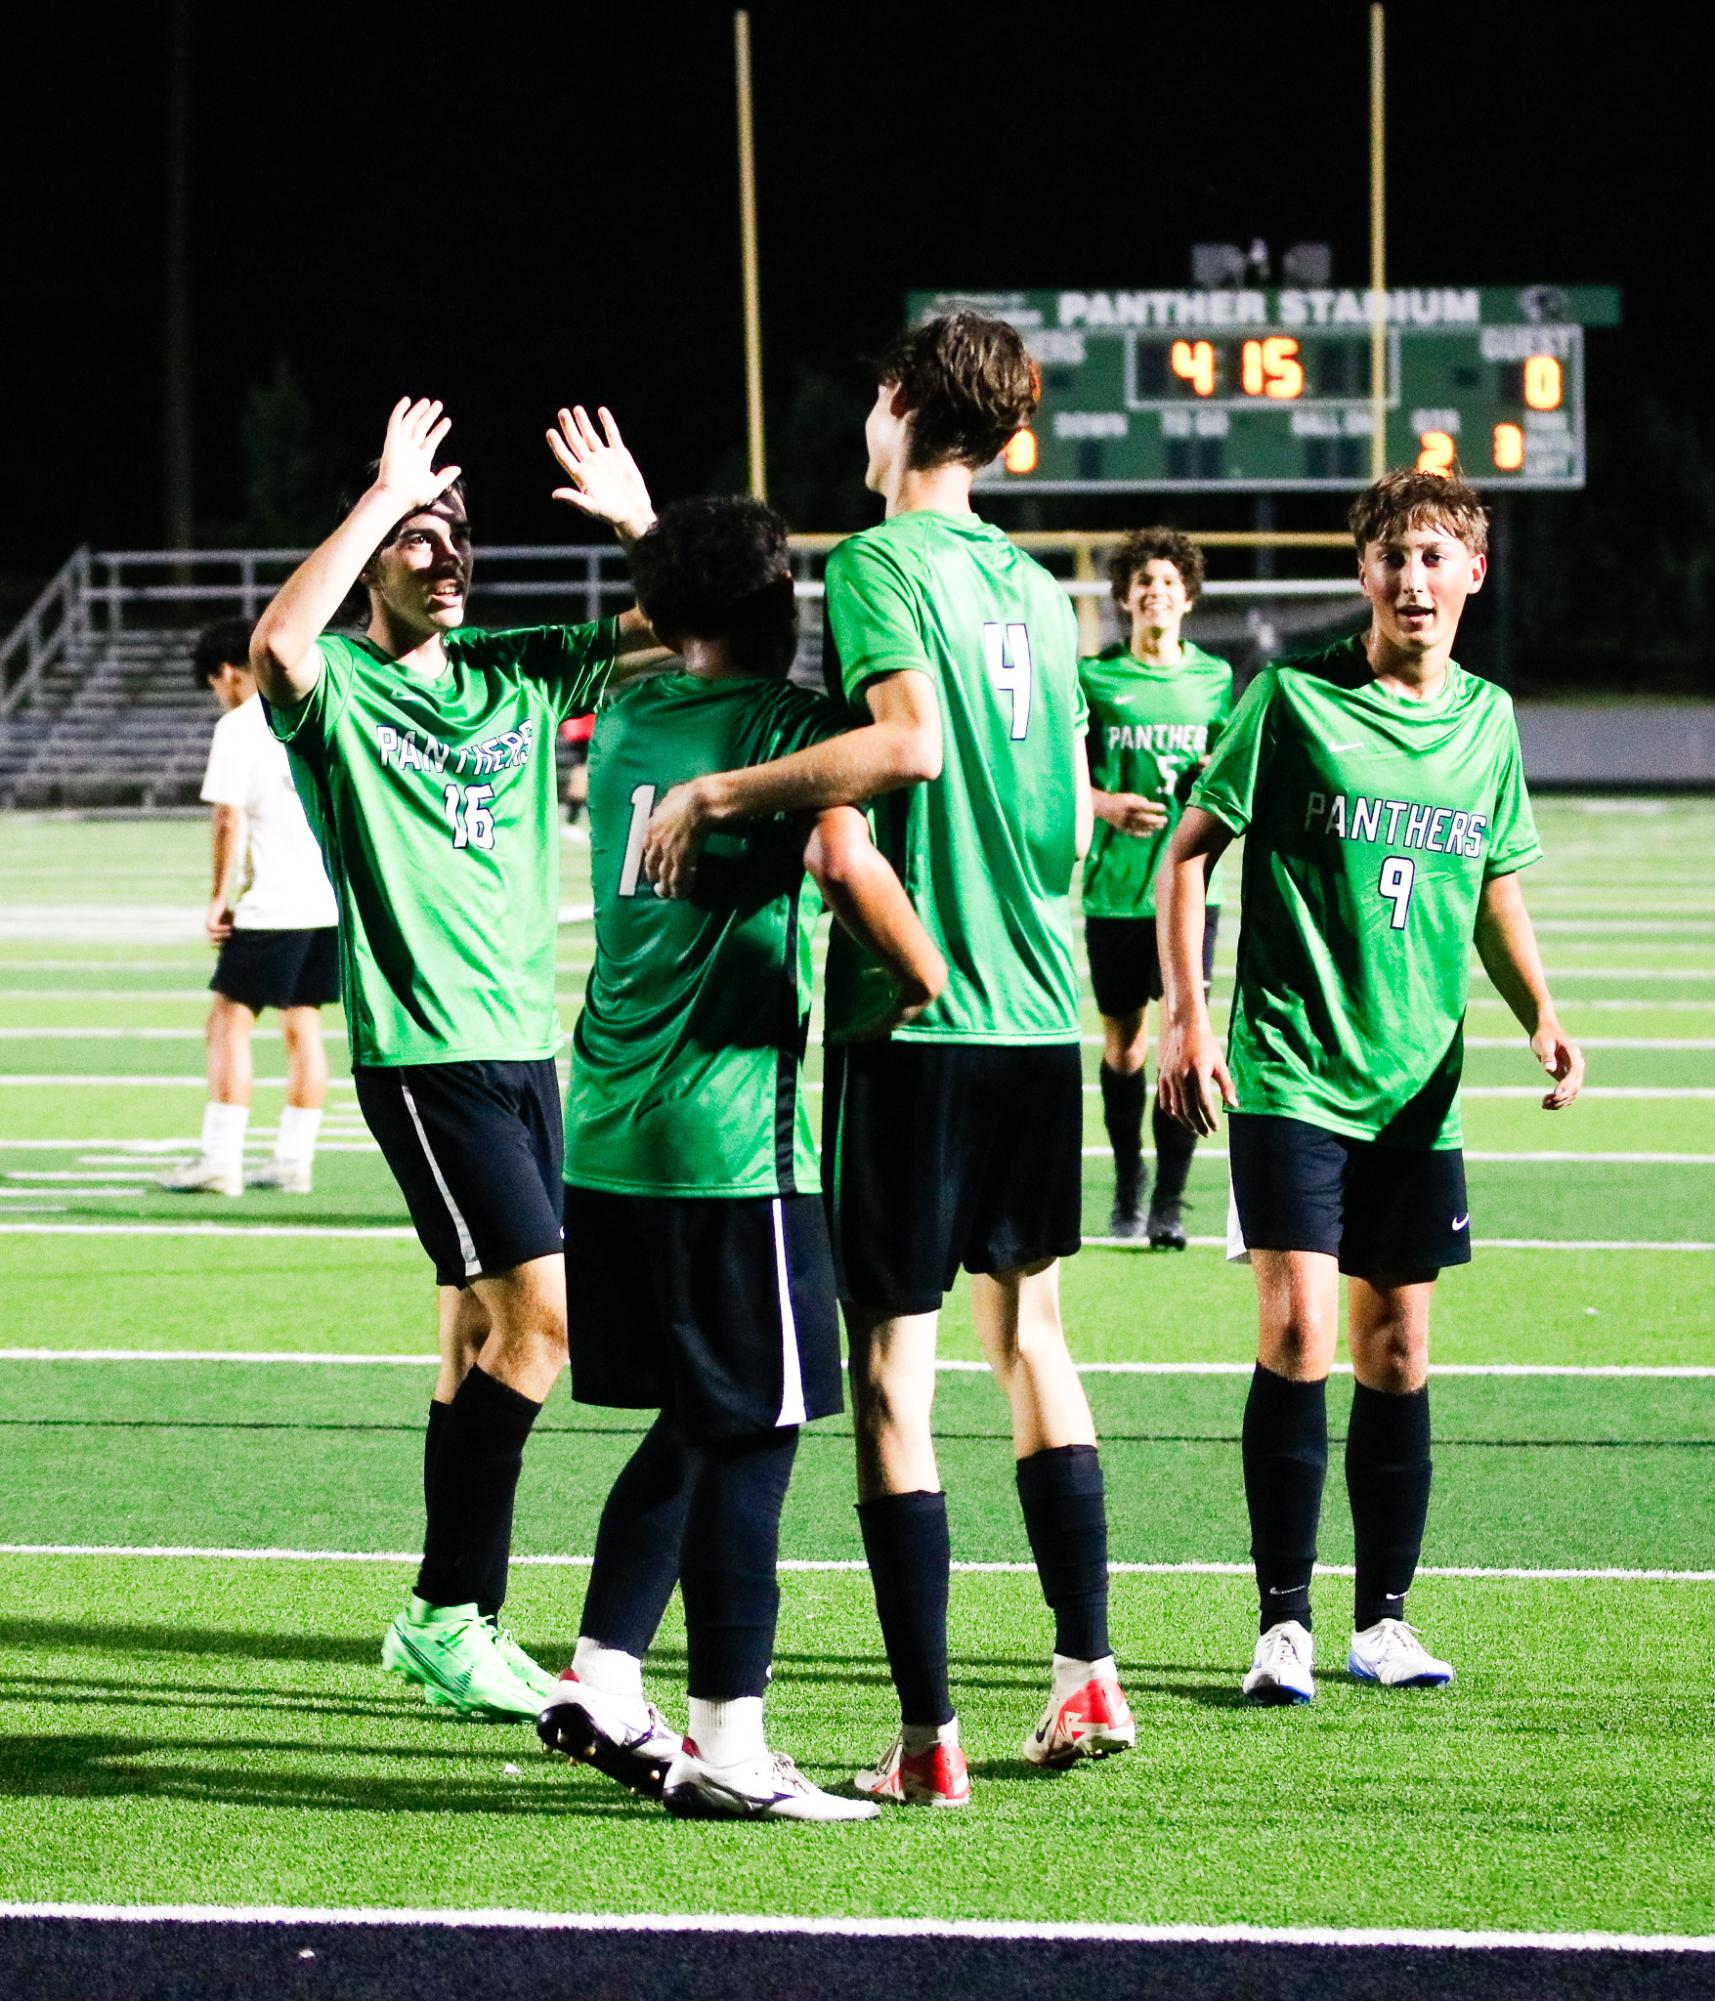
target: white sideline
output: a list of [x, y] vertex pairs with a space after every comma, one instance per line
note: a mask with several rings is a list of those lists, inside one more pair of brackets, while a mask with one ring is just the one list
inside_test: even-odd
[[[200, 1026], [138, 1027], [126, 1025], [96, 1026], [33, 1025], [0, 1027], [0, 1040], [104, 1040], [203, 1041], [205, 1030]], [[1715, 1051], [1715, 1038], [1610, 1036], [1598, 1035], [1580, 1037], [1580, 1046], [1586, 1049], [1629, 1051]], [[1523, 1036], [1497, 1036], [1469, 1035], [1463, 1040], [1466, 1050], [1511, 1050], [1524, 1048]], [[1080, 1039], [1087, 1046], [1100, 1046], [1103, 1038], [1088, 1034]]]
[[[0, 1234], [251, 1238], [262, 1239], [361, 1239], [415, 1241], [415, 1231], [408, 1226], [361, 1226], [188, 1223], [24, 1222], [0, 1221]], [[1588, 1240], [1580, 1239], [1513, 1239], [1478, 1237], [1475, 1244], [1489, 1250], [1689, 1252], [1698, 1254], [1715, 1252], [1715, 1241]], [[1145, 1241], [1086, 1234], [1082, 1245], [1123, 1250], [1148, 1256], [1156, 1255]], [[1192, 1236], [1187, 1240], [1191, 1246], [1225, 1248], [1225, 1236]]]
[[1715, 1954], [1715, 1936], [1637, 1933], [1422, 1929], [1375, 1927], [1276, 1927], [1242, 1924], [1156, 1924], [889, 1917], [860, 1918], [731, 1913], [603, 1913], [494, 1908], [475, 1909], [258, 1905], [116, 1904], [2, 1901], [0, 1918], [163, 1924], [461, 1928], [557, 1932], [705, 1933], [718, 1935], [901, 1939], [926, 1938], [1005, 1942], [1081, 1942], [1127, 1944], [1263, 1944], [1332, 1947], [1691, 1954]]
[[[353, 1353], [305, 1351], [133, 1348], [65, 1348], [0, 1346], [0, 1362], [147, 1363], [226, 1363], [244, 1366], [422, 1367], [439, 1366], [434, 1353]], [[1715, 1378], [1715, 1365], [1559, 1364], [1437, 1364], [1431, 1372], [1438, 1377], [1459, 1377], [1696, 1380]], [[1109, 1360], [1077, 1363], [1079, 1373], [1148, 1376], [1250, 1376], [1254, 1369], [1250, 1361], [1179, 1361]], [[938, 1373], [987, 1374], [989, 1365], [981, 1360], [943, 1357], [935, 1360]], [[1334, 1374], [1351, 1374], [1351, 1364], [1335, 1363]]]
[[[201, 1071], [179, 1075], [161, 1074], [126, 1075], [67, 1073], [0, 1073], [0, 1087], [90, 1088], [187, 1088], [202, 1091], [207, 1087]], [[1585, 1087], [1581, 1099], [1678, 1100], [1715, 1100], [1715, 1087], [1597, 1086]], [[1467, 1100], [1541, 1098], [1544, 1086], [1537, 1085], [1514, 1086], [1462, 1086], [1461, 1096]], [[253, 1080], [259, 1088], [283, 1088], [287, 1080], [283, 1074], [258, 1075]], [[330, 1087], [345, 1091], [352, 1089], [350, 1077], [332, 1076]], [[822, 1088], [821, 1080], [807, 1080], [805, 1091], [818, 1094]], [[1099, 1086], [1087, 1083], [1083, 1088], [1085, 1096], [1098, 1096]]]
[[[21, 1556], [125, 1558], [178, 1560], [267, 1561], [315, 1564], [416, 1566], [422, 1558], [420, 1552], [311, 1550], [276, 1547], [0, 1543], [0, 1557]], [[1681, 1570], [1610, 1567], [1584, 1568], [1544, 1568], [1419, 1565], [1416, 1576], [1471, 1580], [1715, 1583], [1715, 1570]], [[1177, 1562], [1109, 1562], [1110, 1575], [1182, 1575], [1252, 1577], [1254, 1568], [1250, 1562], [1185, 1561]], [[781, 1571], [815, 1574], [857, 1573], [868, 1569], [865, 1559], [781, 1559], [777, 1566]], [[1034, 1561], [953, 1561], [954, 1573], [977, 1575], [1037, 1575]], [[511, 1567], [588, 1569], [594, 1557], [583, 1554], [513, 1554]], [[1355, 1566], [1318, 1562], [1319, 1575], [1354, 1577]]]

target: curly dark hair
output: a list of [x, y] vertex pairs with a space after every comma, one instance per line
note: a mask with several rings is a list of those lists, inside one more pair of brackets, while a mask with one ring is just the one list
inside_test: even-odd
[[1389, 539], [1411, 529], [1442, 528], [1475, 555], [1486, 554], [1489, 515], [1478, 492], [1466, 482], [1456, 465], [1450, 475], [1401, 468], [1388, 472], [1358, 495], [1349, 512], [1348, 521], [1360, 559], [1371, 542]]
[[199, 634], [194, 646], [192, 664], [194, 680], [199, 688], [204, 688], [217, 677], [225, 666], [232, 665], [248, 670], [251, 637], [253, 628], [251, 621], [235, 618], [221, 621], [206, 628]]
[[1007, 322], [968, 310], [933, 319], [900, 334], [877, 361], [877, 382], [900, 389], [912, 418], [909, 469], [924, 470], [952, 462], [980, 469], [991, 462], [1036, 413], [1041, 396], [1041, 377], [1018, 331]]
[[1152, 560], [1165, 560], [1176, 566], [1190, 601], [1194, 603], [1200, 595], [1205, 578], [1205, 558], [1199, 546], [1181, 531], [1167, 526], [1152, 526], [1131, 530], [1109, 561], [1108, 571], [1114, 604], [1123, 614], [1135, 575]]
[[654, 526], [630, 550], [630, 567], [640, 606], [664, 644], [677, 645], [689, 638], [726, 639], [732, 643], [736, 664], [754, 672], [785, 674], [795, 652], [796, 612], [785, 522], [771, 507], [753, 498], [733, 496], [689, 499], [666, 505]]

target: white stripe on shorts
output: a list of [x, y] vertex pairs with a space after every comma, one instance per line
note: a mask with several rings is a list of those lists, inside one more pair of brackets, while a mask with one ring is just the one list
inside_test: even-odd
[[470, 1278], [480, 1275], [482, 1270], [471, 1235], [430, 1146], [424, 1127], [408, 1085], [402, 1076], [400, 1082], [403, 1100], [413, 1123], [438, 1190], [446, 1206], [455, 1230], [466, 1277]]
[[783, 1393], [777, 1426], [799, 1426], [807, 1421], [803, 1391], [797, 1333], [791, 1298], [784, 1237], [782, 1203], [777, 1196], [771, 1204], [782, 1343]]

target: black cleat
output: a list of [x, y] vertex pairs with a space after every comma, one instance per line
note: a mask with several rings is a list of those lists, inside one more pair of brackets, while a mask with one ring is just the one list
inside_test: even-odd
[[1136, 1169], [1117, 1172], [1115, 1191], [1109, 1221], [1109, 1235], [1121, 1240], [1142, 1240], [1146, 1232], [1143, 1205], [1146, 1183], [1146, 1173], [1141, 1163]]
[[546, 1750], [590, 1766], [642, 1797], [658, 1801], [663, 1797], [667, 1770], [682, 1743], [651, 1703], [626, 1703], [572, 1681], [566, 1695], [549, 1702], [538, 1715], [537, 1730]]
[[1150, 1205], [1146, 1227], [1148, 1239], [1151, 1249], [1181, 1251], [1186, 1250], [1188, 1240], [1182, 1223], [1181, 1204], [1175, 1201]]

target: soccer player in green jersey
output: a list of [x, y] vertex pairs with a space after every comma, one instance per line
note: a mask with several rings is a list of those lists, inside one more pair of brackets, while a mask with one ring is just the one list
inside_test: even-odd
[[[697, 774], [771, 759], [839, 733], [849, 719], [825, 697], [788, 683], [798, 628], [784, 522], [760, 501], [710, 498], [671, 505], [631, 553], [640, 606], [685, 662], [604, 705], [592, 753], [590, 801], [596, 954], [576, 1032], [566, 1121], [565, 1214], [572, 1391], [581, 1402], [660, 1411], [604, 1508], [574, 1662], [538, 1723], [543, 1738], [687, 1816], [827, 1820], [874, 1817], [874, 1803], [824, 1793], [766, 1746], [762, 1711], [776, 1621], [778, 1525], [801, 1425], [843, 1406], [833, 1263], [801, 1073], [817, 905], [805, 867], [891, 976], [877, 1031], [923, 1014], [946, 970], [855, 810], [752, 821], [713, 836], [692, 901], [659, 899], [640, 871], [643, 835], [657, 795]], [[642, 1695], [642, 1663], [676, 1579], [682, 1585], [688, 1637], [689, 1733], [681, 1742]]]
[[946, 990], [921, 1018], [878, 1042], [853, 1042], [872, 969], [841, 933], [831, 942], [823, 1168], [850, 1347], [862, 1530], [902, 1726], [859, 1789], [890, 1802], [958, 1806], [970, 1798], [947, 1664], [949, 1529], [931, 1430], [938, 1312], [961, 1264], [972, 1274], [973, 1310], [987, 1360], [1010, 1402], [1019, 1495], [1055, 1633], [1049, 1701], [1022, 1749], [1028, 1762], [1055, 1767], [1126, 1748], [1136, 1736], [1108, 1642], [1106, 1506], [1093, 1420], [1061, 1326], [1057, 1267], [1080, 1243], [1082, 1104], [1078, 1002], [1069, 905], [1070, 876], [1088, 840], [1089, 808], [1074, 614], [1056, 581], [971, 508], [971, 481], [1037, 409], [1039, 377], [1014, 328], [965, 312], [908, 331], [885, 356], [866, 430], [868, 487], [886, 500], [886, 519], [835, 550], [826, 575], [830, 679], [867, 724], [769, 766], [699, 779], [667, 796], [651, 825], [645, 864], [670, 892], [690, 875], [700, 835], [734, 816], [872, 800], [877, 844], [900, 876], [949, 968]]
[[[1147, 1221], [1141, 1205], [1145, 1180], [1142, 1141], [1149, 1006], [1163, 995], [1155, 932], [1155, 876], [1196, 775], [1232, 706], [1232, 671], [1227, 662], [1182, 639], [1182, 626], [1201, 591], [1205, 571], [1201, 549], [1181, 532], [1161, 527], [1135, 530], [1109, 563], [1113, 601], [1129, 628], [1129, 642], [1079, 662], [1079, 675], [1090, 713], [1087, 741], [1096, 825], [1083, 873], [1082, 899], [1090, 974], [1105, 1037], [1099, 1088], [1117, 1176], [1109, 1232], [1122, 1240], [1146, 1237], [1155, 1249], [1185, 1249], [1181, 1208], [1196, 1138], [1157, 1106], [1151, 1119], [1157, 1166]], [[1211, 882], [1202, 951], [1205, 989], [1211, 980], [1220, 890]]]
[[[529, 1429], [566, 1359], [559, 1181], [561, 1130], [555, 1059], [561, 1038], [554, 993], [559, 847], [553, 740], [561, 719], [592, 706], [616, 675], [661, 656], [639, 613], [582, 625], [497, 633], [462, 630], [473, 559], [458, 467], [433, 464], [449, 425], [438, 402], [402, 400], [393, 411], [373, 482], [334, 532], [289, 578], [254, 630], [250, 659], [339, 898], [341, 982], [357, 1096], [437, 1272], [441, 1361], [425, 1446], [426, 1542], [415, 1590], [384, 1640], [383, 1665], [423, 1687], [427, 1701], [465, 1715], [533, 1715], [556, 1686], [497, 1622], [505, 1591], [514, 1492]], [[558, 494], [635, 536], [651, 519], [646, 490], [607, 415], [604, 439], [581, 413], [562, 412], [556, 448], [570, 484]], [[362, 582], [370, 612], [362, 634], [329, 629], [349, 591]]]
[[[1438, 1270], [1471, 1257], [1458, 1092], [1472, 944], [1552, 1082], [1542, 1106], [1558, 1111], [1577, 1097], [1585, 1064], [1556, 1017], [1517, 874], [1539, 856], [1510, 699], [1451, 658], [1461, 611], [1485, 578], [1487, 513], [1462, 481], [1408, 471], [1389, 474], [1361, 495], [1350, 513], [1370, 627], [1320, 654], [1271, 666], [1247, 690], [1192, 795], [1157, 888], [1167, 1014], [1158, 1085], [1163, 1106], [1196, 1133], [1212, 1132], [1225, 1102], [1236, 1227], [1257, 1279], [1260, 1353], [1243, 1420], [1243, 1464], [1260, 1606], [1260, 1635], [1243, 1693], [1255, 1702], [1304, 1702], [1314, 1695], [1310, 1589], [1327, 1452], [1325, 1389], [1337, 1342], [1340, 1273], [1348, 1278], [1347, 1331], [1355, 1382], [1345, 1461], [1358, 1565], [1348, 1671], [1383, 1687], [1442, 1685], [1453, 1676], [1404, 1620], [1430, 1499], [1428, 1344], [1431, 1295]], [[1227, 1061], [1211, 1031], [1199, 972], [1206, 884], [1217, 857], [1244, 834], [1242, 923]]]

